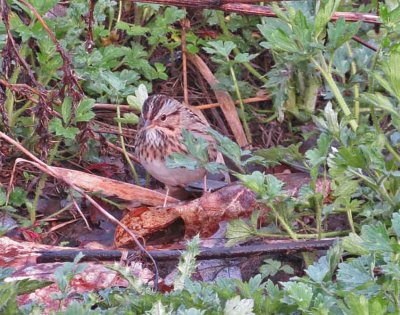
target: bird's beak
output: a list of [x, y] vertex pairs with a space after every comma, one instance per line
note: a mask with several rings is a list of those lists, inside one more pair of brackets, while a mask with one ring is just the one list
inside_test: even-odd
[[146, 127], [150, 126], [151, 123], [150, 120], [146, 119], [144, 123], [144, 128], [148, 128]]

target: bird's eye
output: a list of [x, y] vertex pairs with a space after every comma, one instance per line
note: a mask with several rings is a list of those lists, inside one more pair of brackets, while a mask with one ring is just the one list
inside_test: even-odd
[[160, 118], [161, 121], [165, 121], [166, 120], [166, 116], [164, 113]]

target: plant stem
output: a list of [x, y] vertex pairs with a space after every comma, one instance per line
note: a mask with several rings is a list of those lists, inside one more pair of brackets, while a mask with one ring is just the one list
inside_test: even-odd
[[123, 154], [128, 164], [129, 165], [136, 184], [139, 184], [140, 180], [139, 181], [139, 177], [134, 167], [134, 166], [127, 153], [125, 144], [122, 132], [122, 126], [120, 120], [121, 117], [120, 112], [120, 107], [121, 106], [117, 105], [117, 115], [118, 121], [117, 123], [118, 127], [118, 131], [120, 135], [121, 149], [122, 147]]
[[[287, 223], [284, 218], [280, 215], [278, 211], [277, 211], [272, 203], [267, 204], [269, 205], [272, 210], [274, 214], [280, 223], [289, 235], [293, 240], [298, 240], [298, 236], [297, 235], [291, 228]], [[306, 265], [307, 266], [311, 265], [313, 261], [309, 254], [310, 253], [304, 253], [303, 251], [302, 255]]]
[[346, 212], [349, 224], [351, 228], [352, 233], [356, 234], [356, 232], [353, 219], [352, 210], [349, 206], [347, 209], [346, 207]]
[[[359, 122], [360, 106], [359, 98], [360, 96], [360, 85], [361, 84], [358, 83], [354, 84], [354, 113], [355, 119], [357, 123]], [[357, 67], [355, 61], [353, 60], [354, 56], [353, 52], [350, 46], [349, 42], [346, 42], [346, 46], [348, 51], [349, 56], [352, 60], [351, 61], [351, 73], [353, 76], [356, 75], [357, 71]]]
[[322, 237], [322, 211], [320, 203], [318, 199], [317, 195], [314, 195], [314, 199], [316, 210], [316, 223], [317, 227], [318, 239], [319, 241]]
[[[329, 238], [342, 236], [346, 236], [351, 232], [353, 231], [349, 230], [344, 230], [342, 231], [338, 231], [322, 232], [320, 235], [321, 235], [321, 239], [325, 238]], [[262, 232], [260, 231], [255, 234], [255, 236], [261, 237], [280, 238], [292, 238], [287, 234], [272, 233]], [[302, 234], [294, 233], [294, 234], [297, 238], [297, 240], [304, 239], [316, 239], [320, 236], [319, 235], [318, 233]]]
[[[336, 99], [344, 114], [347, 118], [351, 118], [351, 112], [338, 87], [331, 74], [327, 69], [328, 68], [326, 62], [321, 52], [320, 54], [321, 64], [316, 60], [312, 57], [310, 59], [321, 73], [327, 82], [333, 93]], [[349, 119], [349, 123], [353, 131], [356, 132], [358, 125], [357, 121], [353, 119]]]
[[[239, 114], [240, 112], [240, 117], [242, 121], [247, 140], [248, 140], [249, 144], [253, 143], [252, 142], [252, 136], [246, 119], [245, 114], [245, 108], [243, 103], [241, 94], [237, 80], [234, 70], [232, 66], [230, 66], [230, 70], [232, 78], [235, 88], [237, 96], [239, 101], [240, 109]], [[227, 58], [227, 61], [230, 62], [229, 58]]]
[[[44, 188], [48, 175], [47, 173], [43, 173], [40, 178], [36, 189], [31, 211], [29, 211], [30, 219], [32, 224], [34, 223], [36, 219], [36, 215], [39, 198]], [[58, 151], [60, 141], [56, 141], [53, 146], [49, 153], [47, 164], [51, 165]]]

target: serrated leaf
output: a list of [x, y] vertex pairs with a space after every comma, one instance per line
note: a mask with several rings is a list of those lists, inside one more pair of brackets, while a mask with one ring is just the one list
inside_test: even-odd
[[259, 270], [263, 277], [267, 277], [276, 275], [281, 269], [282, 264], [280, 263], [282, 262], [272, 259], [266, 259], [265, 261], [264, 259], [264, 264], [261, 266]]
[[279, 196], [283, 193], [282, 190], [282, 189], [285, 184], [285, 183], [274, 176], [270, 174], [268, 174], [265, 176], [267, 187], [267, 193], [270, 199], [273, 199]]
[[130, 124], [134, 125], [138, 124], [139, 120], [139, 118], [136, 114], [132, 113], [124, 113], [122, 118], [114, 118], [115, 121], [124, 124]]
[[127, 101], [130, 106], [140, 112], [145, 101], [148, 97], [148, 94], [146, 86], [144, 84], [140, 84], [136, 90], [135, 91], [135, 95], [130, 95], [127, 97]]
[[9, 202], [12, 205], [16, 207], [19, 207], [23, 205], [27, 200], [27, 192], [23, 189], [19, 187], [15, 187], [17, 188], [14, 188], [10, 195]]
[[392, 252], [392, 248], [390, 242], [389, 234], [386, 228], [382, 222], [379, 222], [375, 225], [363, 225], [361, 232], [361, 236], [363, 240], [363, 245], [370, 250], [375, 251]]
[[351, 291], [364, 284], [374, 280], [372, 273], [371, 275], [372, 262], [371, 258], [367, 256], [362, 256], [352, 260], [349, 262], [340, 263], [337, 273], [337, 279], [345, 291]]
[[234, 61], [238, 63], [242, 63], [249, 62], [257, 56], [257, 54], [241, 53], [240, 53], [235, 56]]
[[252, 227], [247, 223], [241, 219], [237, 219], [239, 220], [233, 220], [228, 223], [227, 230], [225, 236], [228, 240], [226, 244], [226, 246], [231, 246], [240, 242], [242, 242], [254, 235], [254, 228]]
[[396, 234], [399, 239], [400, 239], [400, 213], [398, 212], [396, 213], [394, 213], [392, 217], [392, 228], [393, 230]]
[[169, 168], [179, 168], [183, 167], [190, 170], [194, 170], [198, 168], [199, 166], [199, 162], [195, 159], [187, 155], [185, 155], [178, 153], [171, 153], [166, 159], [166, 167]]
[[207, 163], [209, 161], [208, 156], [208, 143], [205, 139], [201, 137], [197, 137], [191, 132], [185, 129], [182, 129], [182, 133], [183, 141], [189, 153], [196, 159], [203, 164]]
[[208, 131], [213, 137], [217, 142], [217, 147], [218, 151], [222, 153], [222, 154], [230, 159], [237, 165], [241, 165], [241, 161], [242, 151], [238, 144], [237, 143], [222, 135], [216, 131], [210, 128]]
[[72, 113], [72, 98], [70, 97], [65, 97], [63, 102], [61, 106], [61, 112], [64, 124], [68, 125], [70, 121]]
[[241, 299], [239, 295], [233, 298], [228, 300], [227, 299], [224, 310], [224, 315], [254, 315], [253, 309], [254, 305], [254, 300], [252, 299]]
[[226, 58], [228, 58], [231, 53], [233, 49], [237, 47], [236, 44], [230, 41], [223, 41], [219, 40], [217, 41], [211, 41], [207, 43], [210, 47], [206, 47], [202, 48], [208, 53], [211, 54], [216, 54]]
[[236, 173], [236, 178], [237, 176], [245, 186], [257, 194], [259, 198], [263, 198], [267, 195], [266, 194], [265, 175], [258, 171], [256, 171], [249, 175], [237, 174]]
[[298, 309], [304, 311], [304, 312], [308, 310], [310, 306], [313, 294], [312, 287], [306, 284], [298, 282], [293, 282], [291, 281], [289, 282], [282, 283], [286, 296], [281, 301], [285, 303], [291, 305], [297, 305]]
[[17, 293], [19, 295], [28, 294], [33, 292], [37, 290], [48, 286], [54, 283], [52, 281], [42, 280], [36, 280], [24, 279], [16, 282], [18, 286]]
[[95, 103], [94, 99], [84, 98], [77, 107], [75, 115], [75, 122], [87, 122], [94, 118], [95, 114], [92, 109]]
[[228, 171], [228, 169], [225, 164], [214, 162], [209, 162], [204, 165], [204, 168], [209, 172], [213, 174], [216, 174], [224, 171]]
[[186, 251], [182, 253], [177, 269], [178, 269], [178, 275], [174, 281], [174, 290], [182, 290], [184, 287], [185, 281], [188, 280], [196, 268], [196, 258], [200, 252], [199, 248], [200, 244], [200, 239], [197, 234], [193, 239], [188, 242]]
[[65, 128], [62, 123], [61, 119], [57, 118], [54, 118], [50, 121], [49, 126], [49, 131], [50, 131], [56, 134], [55, 135], [63, 137], [67, 139], [75, 139], [76, 135], [79, 133], [79, 129], [75, 127], [69, 127]]
[[361, 21], [354, 23], [348, 23], [341, 17], [334, 23], [329, 23], [327, 33], [328, 31], [328, 35], [329, 41], [327, 47], [332, 50], [336, 50], [346, 42], [352, 38], [358, 31], [361, 25]]

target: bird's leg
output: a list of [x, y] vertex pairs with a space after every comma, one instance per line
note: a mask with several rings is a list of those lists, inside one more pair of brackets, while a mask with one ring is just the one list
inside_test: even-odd
[[169, 186], [166, 185], [166, 192], [163, 206], [165, 209], [167, 202], [168, 197], [169, 195]]
[[205, 175], [203, 179], [203, 193], [206, 193], [207, 191], [207, 175]]

